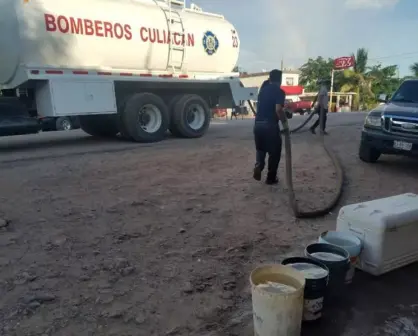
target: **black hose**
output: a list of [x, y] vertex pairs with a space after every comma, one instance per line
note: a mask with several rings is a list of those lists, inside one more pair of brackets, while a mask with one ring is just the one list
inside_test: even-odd
[[[295, 195], [293, 184], [292, 169], [292, 158], [290, 134], [297, 132], [303, 128], [313, 117], [316, 113], [312, 111], [306, 120], [299, 126], [291, 130], [287, 129], [282, 131], [284, 135], [285, 144], [286, 166], [286, 182], [288, 186], [288, 190], [289, 202], [295, 217], [298, 218], [315, 218], [324, 216], [331, 212], [338, 204], [343, 193], [344, 179], [344, 171], [340, 161], [334, 151], [329, 148], [325, 141], [324, 136], [321, 131], [320, 141], [327, 154], [330, 158], [336, 170], [337, 186], [337, 191], [332, 199], [325, 207], [309, 211], [301, 209]], [[252, 103], [248, 101], [250, 108], [255, 116], [256, 112]]]
[[[316, 113], [314, 109], [309, 115], [307, 119], [301, 124], [295, 128], [291, 130], [290, 129], [290, 133], [295, 133], [302, 129], [302, 128], [306, 126], [306, 125], [313, 117]], [[254, 117], [256, 114], [256, 112], [252, 103], [249, 100], [247, 101], [249, 105], [251, 110], [252, 110]], [[282, 130], [282, 134], [284, 134], [284, 130]]]

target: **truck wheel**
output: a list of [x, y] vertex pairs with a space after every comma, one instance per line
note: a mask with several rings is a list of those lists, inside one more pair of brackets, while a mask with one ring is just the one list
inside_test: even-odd
[[209, 107], [205, 100], [197, 95], [189, 94], [184, 96], [175, 104], [171, 118], [171, 129], [172, 133], [178, 136], [186, 138], [197, 138], [203, 136], [206, 132], [210, 123], [211, 115]]
[[381, 154], [379, 151], [363, 142], [360, 143], [359, 153], [359, 157], [363, 162], [372, 163], [376, 163], [379, 158]]
[[112, 137], [116, 136], [119, 132], [117, 125], [117, 121], [116, 116], [112, 114], [112, 115], [83, 116], [79, 116], [80, 127], [83, 131], [90, 135], [98, 137]]
[[180, 134], [174, 123], [174, 119], [173, 117], [175, 112], [175, 107], [179, 100], [180, 100], [185, 96], [183, 95], [176, 95], [169, 101], [168, 105], [170, 116], [170, 123], [169, 130], [171, 134], [177, 137], [181, 137], [181, 132]]
[[162, 99], [156, 95], [151, 93], [139, 93], [133, 95], [127, 99], [122, 112], [121, 119], [124, 130], [131, 139], [138, 142], [154, 142], [161, 141], [164, 137], [169, 125], [170, 118], [169, 115], [168, 108]]
[[59, 117], [56, 121], [56, 130], [61, 131], [68, 131], [73, 129], [73, 127], [72, 123], [70, 119], [66, 117]]

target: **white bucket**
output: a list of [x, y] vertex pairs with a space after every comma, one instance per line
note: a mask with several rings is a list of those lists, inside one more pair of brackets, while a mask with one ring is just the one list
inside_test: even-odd
[[[300, 336], [302, 319], [304, 304], [304, 295], [305, 279], [302, 273], [283, 265], [267, 265], [256, 268], [251, 274], [250, 278], [252, 297], [255, 336], [277, 336], [281, 335], [292, 336]], [[291, 292], [269, 291], [259, 286], [269, 282], [290, 286], [294, 289]]]
[[362, 242], [359, 238], [348, 232], [336, 231], [326, 231], [321, 234], [318, 240], [319, 243], [326, 243], [335, 245], [345, 249], [350, 255], [350, 268], [346, 275], [346, 284], [351, 284], [355, 273], [355, 268], [358, 262], [359, 256], [361, 252], [362, 246]]

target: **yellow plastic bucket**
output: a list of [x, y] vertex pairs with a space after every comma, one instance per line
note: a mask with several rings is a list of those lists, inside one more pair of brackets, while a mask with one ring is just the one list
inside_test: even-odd
[[[302, 273], [297, 271], [290, 267], [276, 264], [261, 266], [252, 271], [250, 276], [255, 336], [300, 336], [304, 304], [304, 296], [305, 278]], [[279, 284], [276, 289], [276, 284]]]

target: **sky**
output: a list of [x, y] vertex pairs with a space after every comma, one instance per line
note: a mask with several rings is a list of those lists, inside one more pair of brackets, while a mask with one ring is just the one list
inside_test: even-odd
[[298, 68], [310, 57], [314, 58], [320, 56], [335, 58], [341, 56], [348, 56], [359, 48], [364, 47], [369, 51], [369, 64], [398, 65], [400, 76], [409, 75], [409, 66], [418, 60], [418, 0], [255, 0], [191, 0], [206, 11], [222, 14], [235, 26], [239, 34], [241, 43], [239, 66], [246, 71], [255, 72], [279, 68], [282, 58], [285, 68]]

